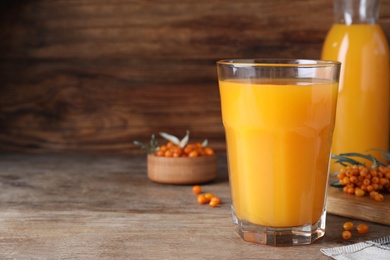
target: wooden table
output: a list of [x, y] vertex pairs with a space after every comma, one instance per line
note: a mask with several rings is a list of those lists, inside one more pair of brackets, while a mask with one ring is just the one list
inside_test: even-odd
[[371, 229], [368, 235], [355, 235], [351, 241], [346, 242], [341, 239], [342, 224], [348, 219], [328, 214], [326, 236], [311, 245], [305, 246], [274, 248], [245, 242], [235, 233], [230, 216], [230, 196], [225, 157], [219, 156], [218, 179], [214, 182], [203, 186], [204, 190], [220, 196], [223, 202], [219, 208], [211, 208], [196, 204], [196, 196], [191, 193], [192, 186], [161, 185], [147, 180], [145, 156], [105, 155], [52, 155], [0, 154], [0, 259], [242, 259], [331, 259], [320, 253], [320, 248], [328, 248], [382, 237], [390, 234], [390, 227], [369, 223]]

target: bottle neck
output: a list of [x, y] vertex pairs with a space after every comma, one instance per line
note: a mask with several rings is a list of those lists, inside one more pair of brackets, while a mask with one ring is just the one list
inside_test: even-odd
[[334, 0], [334, 15], [335, 23], [350, 25], [353, 24], [373, 24], [377, 23], [379, 15], [380, 4], [380, 0]]

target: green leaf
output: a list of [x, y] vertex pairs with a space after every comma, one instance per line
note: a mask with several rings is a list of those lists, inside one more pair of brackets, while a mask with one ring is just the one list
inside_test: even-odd
[[372, 151], [370, 150], [374, 151], [378, 151], [382, 153], [384, 155], [381, 157], [387, 161], [390, 161], [390, 153], [382, 149], [370, 149], [366, 151]]
[[371, 167], [372, 168], [376, 168], [379, 166], [383, 166], [387, 165], [380, 161], [372, 155], [371, 154], [351, 153], [341, 153], [343, 154], [335, 155], [331, 155], [331, 158], [336, 160], [336, 164], [337, 162], [343, 166], [347, 166], [347, 164], [356, 165], [360, 165], [365, 166], [365, 164], [349, 157], [356, 157], [363, 158], [372, 162], [373, 163]]
[[139, 146], [144, 149], [148, 149], [148, 147], [145, 143], [135, 140], [133, 142], [134, 144]]
[[133, 142], [134, 144], [139, 146], [143, 149], [145, 149], [148, 154], [149, 154], [153, 153], [159, 149], [158, 143], [156, 139], [155, 138], [154, 133], [151, 137], [150, 144], [150, 146], [142, 142], [135, 140]]
[[332, 183], [329, 185], [336, 188], [341, 188], [345, 187], [338, 182], [340, 181], [336, 181]]
[[170, 141], [176, 145], [180, 145], [180, 141], [177, 137], [164, 132], [160, 132], [160, 136], [161, 136], [165, 139], [169, 141]]
[[180, 141], [179, 145], [182, 149], [183, 148], [187, 145], [189, 138], [189, 133], [190, 133], [188, 129], [186, 132], [186, 133], [185, 137]]
[[333, 173], [332, 172], [331, 176], [337, 176], [340, 172], [341, 171], [337, 171]]
[[343, 166], [347, 166], [347, 164], [349, 164], [364, 165], [364, 164], [358, 161], [348, 157], [347, 156], [346, 154], [341, 154], [339, 155], [331, 155], [331, 158], [336, 160], [336, 163], [338, 163], [342, 165]]
[[156, 139], [154, 134], [153, 133], [151, 137], [150, 144], [151, 148], [157, 148], [158, 147], [158, 143]]

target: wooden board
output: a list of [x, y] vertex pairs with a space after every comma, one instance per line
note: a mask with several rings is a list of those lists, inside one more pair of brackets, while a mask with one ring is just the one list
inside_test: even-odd
[[390, 194], [384, 194], [385, 198], [383, 202], [377, 202], [373, 200], [368, 197], [357, 197], [353, 195], [347, 194], [339, 189], [330, 186], [328, 194], [327, 212], [333, 214], [345, 217], [350, 217], [350, 218], [373, 222], [381, 224], [390, 225]]

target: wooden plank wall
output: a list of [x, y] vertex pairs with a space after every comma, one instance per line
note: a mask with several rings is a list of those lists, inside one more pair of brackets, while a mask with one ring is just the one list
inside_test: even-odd
[[[225, 143], [220, 108], [215, 61], [225, 58], [272, 57], [277, 58], [319, 58], [323, 41], [332, 23], [332, 0], [244, 0], [73, 0], [2, 0], [0, 6], [0, 151], [45, 152], [76, 152], [141, 153], [139, 149], [132, 144], [132, 140], [148, 141], [152, 133], [164, 131], [180, 136], [184, 135], [188, 128], [191, 132], [191, 140], [198, 141], [208, 138], [211, 146], [224, 153]], [[390, 0], [382, 0], [381, 23], [387, 36], [390, 37]]]

